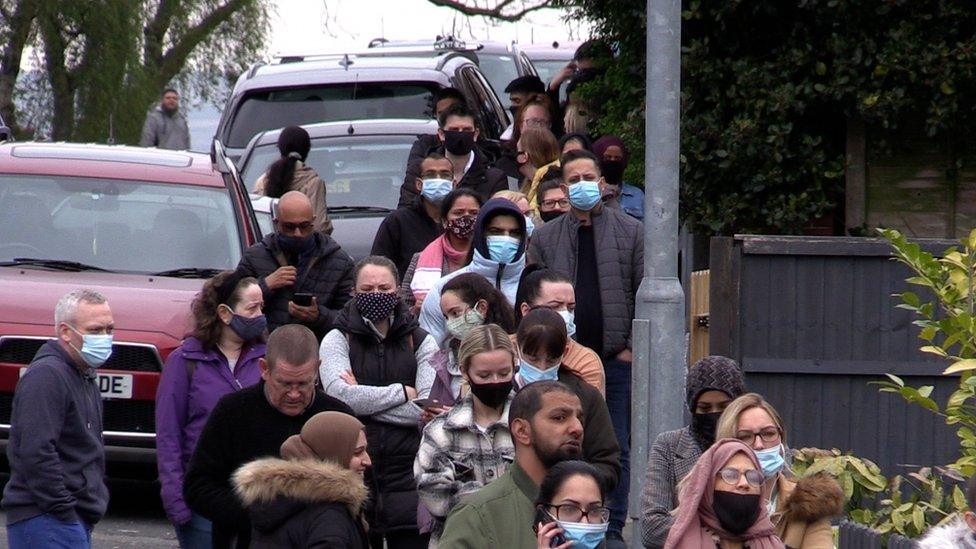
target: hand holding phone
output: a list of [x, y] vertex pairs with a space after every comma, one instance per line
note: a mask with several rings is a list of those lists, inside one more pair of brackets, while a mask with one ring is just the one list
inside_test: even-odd
[[304, 307], [308, 307], [312, 305], [313, 294], [309, 293], [295, 293], [292, 298], [292, 302], [299, 306]]
[[411, 400], [411, 402], [422, 409], [434, 409], [439, 408], [444, 405], [437, 400], [430, 398], [419, 398]]
[[534, 523], [533, 528], [537, 535], [538, 549], [571, 547], [562, 534], [562, 530], [549, 514], [541, 506], [537, 510]]

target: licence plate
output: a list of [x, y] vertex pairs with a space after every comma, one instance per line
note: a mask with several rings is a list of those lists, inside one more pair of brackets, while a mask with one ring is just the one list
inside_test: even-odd
[[[126, 374], [97, 374], [99, 388], [102, 398], [128, 399], [132, 399], [133, 383], [133, 376]], [[19, 368], [19, 375], [23, 376], [27, 369], [26, 367]]]

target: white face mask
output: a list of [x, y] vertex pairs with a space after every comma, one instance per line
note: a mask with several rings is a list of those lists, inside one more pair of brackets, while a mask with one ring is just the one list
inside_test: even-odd
[[570, 311], [566, 310], [559, 310], [558, 313], [563, 319], [566, 324], [568, 337], [572, 338], [576, 332], [576, 326], [574, 320], [574, 313]]

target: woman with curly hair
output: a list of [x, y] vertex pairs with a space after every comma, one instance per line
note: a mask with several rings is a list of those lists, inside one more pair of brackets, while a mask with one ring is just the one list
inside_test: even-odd
[[190, 459], [207, 418], [222, 396], [258, 383], [260, 379], [259, 359], [265, 356], [266, 320], [262, 310], [264, 305], [261, 288], [254, 278], [241, 276], [235, 271], [225, 271], [205, 283], [191, 305], [193, 327], [180, 346], [171, 352], [163, 369], [156, 397], [156, 431], [157, 461], [163, 504], [169, 519], [174, 525], [181, 548], [211, 547], [211, 523], [189, 509], [183, 498], [183, 479]]

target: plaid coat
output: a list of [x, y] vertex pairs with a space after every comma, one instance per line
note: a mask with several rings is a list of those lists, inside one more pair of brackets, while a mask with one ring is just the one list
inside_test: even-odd
[[649, 457], [647, 474], [641, 500], [641, 516], [640, 523], [644, 548], [663, 548], [674, 519], [670, 512], [678, 506], [678, 484], [693, 468], [702, 452], [690, 431], [689, 427], [659, 434], [652, 445]]
[[437, 539], [446, 517], [462, 496], [472, 493], [503, 475], [514, 461], [515, 449], [508, 427], [508, 415], [511, 401], [510, 397], [499, 420], [482, 431], [474, 422], [472, 399], [470, 393], [448, 412], [435, 418], [425, 427], [418, 454], [414, 463], [414, 471], [420, 500], [435, 518], [433, 538]]

